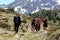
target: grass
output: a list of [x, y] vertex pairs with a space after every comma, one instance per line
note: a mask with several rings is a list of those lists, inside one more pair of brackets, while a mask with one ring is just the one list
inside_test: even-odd
[[[29, 17], [27, 16], [27, 17], [23, 15], [21, 16], [23, 18], [23, 22], [21, 26], [23, 29], [20, 29], [22, 31], [23, 30], [23, 31], [26, 31], [26, 32], [23, 32], [21, 33], [20, 31], [19, 34], [18, 34], [19, 36], [18, 37], [15, 37], [14, 32], [12, 31], [7, 30], [5, 28], [3, 29], [3, 28], [1, 28], [0, 33], [5, 33], [5, 34], [0, 34], [0, 40], [43, 40], [46, 39], [46, 40], [56, 40], [54, 39], [56, 36], [59, 36], [55, 34], [60, 34], [57, 30], [59, 30], [60, 29], [60, 26], [57, 24], [59, 22], [55, 23], [53, 21], [49, 21], [49, 25], [50, 25], [49, 29], [48, 29], [48, 33], [40, 32], [40, 31], [39, 32], [31, 33], [31, 32], [27, 32], [28, 29], [29, 29], [29, 31], [31, 30], [29, 28], [31, 28], [31, 25], [27, 25], [32, 23], [30, 23], [31, 22], [31, 17]], [[12, 25], [13, 25], [12, 20], [14, 16], [11, 16], [15, 14], [8, 15], [7, 17], [12, 17], [11, 22]], [[2, 26], [0, 26], [0, 27], [3, 27], [4, 24], [6, 24], [5, 22], [4, 24], [0, 23], [0, 25], [2, 25]], [[9, 28], [10, 29], [10, 28], [9, 28], [10, 26], [9, 27], [6, 25], [6, 28]], [[2, 17], [5, 16], [3, 15]], [[5, 15], [6, 16], [7, 14]], [[25, 30], [25, 29], [27, 29]], [[57, 39], [57, 40], [59, 40]], [[3, 22], [3, 21], [2, 21]], [[5, 29], [5, 30], [4, 29]], [[6, 32], [6, 33], [5, 32]], [[57, 33], [58, 32], [58, 33]], [[56, 36], [55, 35], [56, 35]], [[50, 39], [51, 38], [51, 39]]]

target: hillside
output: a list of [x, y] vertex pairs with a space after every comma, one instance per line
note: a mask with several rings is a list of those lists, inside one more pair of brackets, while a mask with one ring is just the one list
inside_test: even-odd
[[[41, 30], [38, 32], [35, 31], [34, 33], [31, 33], [31, 24], [32, 16], [33, 18], [35, 14], [35, 17], [37, 15], [41, 16], [40, 19], [42, 16], [38, 14], [42, 14], [37, 12], [36, 15], [35, 13], [31, 15], [30, 13], [30, 15], [20, 14], [21, 16], [22, 21], [23, 21], [19, 29], [18, 35], [14, 35], [14, 31], [13, 28], [14, 30], [13, 17], [15, 16], [15, 12], [8, 11], [4, 10], [6, 11], [0, 11], [0, 40], [60, 40], [60, 22], [59, 24], [60, 21], [57, 19], [55, 20], [56, 22], [53, 21], [53, 19], [48, 21], [49, 22], [49, 26], [47, 31], [45, 32], [46, 31], [41, 31]], [[46, 11], [45, 10], [45, 12], [46, 12]], [[46, 15], [45, 14], [45, 16], [46, 16]], [[49, 19], [49, 16], [48, 17]]]

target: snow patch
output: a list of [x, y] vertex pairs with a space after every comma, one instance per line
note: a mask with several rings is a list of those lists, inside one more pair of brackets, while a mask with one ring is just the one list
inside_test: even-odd
[[26, 10], [21, 8], [21, 11], [19, 11], [23, 14], [28, 11]]
[[14, 11], [18, 11], [19, 8], [21, 8], [21, 6], [18, 6], [14, 8]]
[[44, 4], [47, 5], [49, 5], [49, 3]]
[[50, 8], [45, 7], [41, 7], [41, 8], [46, 10], [50, 10]]
[[36, 10], [32, 12], [32, 14], [39, 11], [39, 10], [38, 6]]
[[44, 4], [41, 4], [41, 6], [44, 6]]
[[[14, 8], [14, 11], [16, 11], [18, 13], [24, 14], [26, 12], [28, 13], [28, 11], [20, 6], [18, 6]], [[19, 11], [18, 10], [19, 10]], [[17, 11], [18, 11], [18, 12]]]

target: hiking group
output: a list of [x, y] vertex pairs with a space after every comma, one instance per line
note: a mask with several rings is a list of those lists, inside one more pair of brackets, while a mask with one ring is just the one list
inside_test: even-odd
[[[35, 31], [33, 30], [39, 31], [40, 29], [45, 30], [47, 30], [48, 24], [48, 20], [43, 17], [42, 18], [41, 20], [37, 15], [36, 17], [32, 19], [31, 26], [32, 26], [31, 29], [33, 33]], [[14, 26], [15, 34], [17, 34], [19, 30], [19, 25], [21, 25], [21, 19], [19, 14], [15, 14], [17, 15], [14, 17], [13, 23], [14, 21]]]
[[47, 30], [48, 24], [48, 20], [43, 17], [42, 18], [41, 20], [37, 15], [36, 17], [32, 19], [32, 24], [31, 22], [32, 28], [31, 29], [33, 33], [35, 31], [33, 30], [39, 31], [39, 30], [43, 31], [44, 29], [44, 31]]

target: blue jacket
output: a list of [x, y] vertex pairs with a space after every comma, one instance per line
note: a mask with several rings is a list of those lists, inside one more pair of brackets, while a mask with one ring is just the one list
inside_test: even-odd
[[19, 17], [14, 17], [14, 18], [13, 22], [14, 20], [14, 24], [16, 24], [20, 25], [21, 23], [21, 18]]

